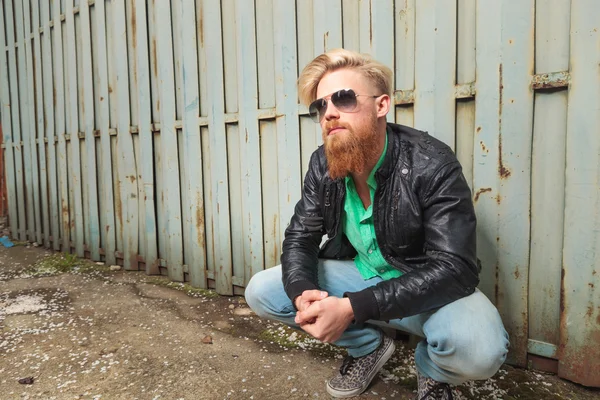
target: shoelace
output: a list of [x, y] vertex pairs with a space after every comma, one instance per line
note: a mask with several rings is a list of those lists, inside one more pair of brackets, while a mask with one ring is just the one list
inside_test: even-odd
[[428, 397], [435, 392], [439, 395], [443, 395], [445, 390], [448, 395], [448, 400], [454, 400], [453, 398], [452, 391], [448, 383], [437, 383], [428, 390], [423, 397], [422, 397], [418, 400], [428, 400]]
[[353, 365], [355, 360], [352, 356], [348, 356], [346, 357], [345, 357], [339, 371], [342, 376], [346, 375], [347, 373]]

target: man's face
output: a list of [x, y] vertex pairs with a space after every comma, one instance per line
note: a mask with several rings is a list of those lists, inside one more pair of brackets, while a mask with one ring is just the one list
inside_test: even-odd
[[[361, 173], [366, 164], [371, 162], [373, 158], [379, 156], [377, 144], [377, 126], [379, 98], [373, 97], [380, 95], [377, 88], [365, 77], [358, 71], [350, 69], [341, 69], [326, 74], [321, 80], [317, 88], [317, 99], [326, 98], [328, 107], [323, 112], [320, 122], [330, 175], [334, 179], [347, 176], [350, 172]], [[355, 108], [349, 112], [340, 111], [331, 100], [331, 94], [344, 89], [351, 89], [358, 95], [356, 99], [357, 103]]]

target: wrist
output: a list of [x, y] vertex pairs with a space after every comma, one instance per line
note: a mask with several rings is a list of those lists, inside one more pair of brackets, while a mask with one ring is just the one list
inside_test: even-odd
[[354, 319], [354, 311], [353, 309], [349, 298], [343, 298], [342, 301], [344, 308], [344, 313], [346, 316], [348, 321], [353, 321]]

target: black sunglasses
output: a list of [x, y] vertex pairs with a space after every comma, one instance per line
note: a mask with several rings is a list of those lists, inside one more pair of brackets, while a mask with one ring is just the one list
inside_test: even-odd
[[311, 103], [308, 110], [311, 117], [317, 124], [323, 117], [327, 109], [328, 99], [329, 98], [333, 105], [341, 112], [353, 112], [357, 107], [357, 96], [366, 96], [376, 98], [380, 96], [364, 95], [356, 94], [353, 89], [342, 89], [322, 98], [316, 100]]

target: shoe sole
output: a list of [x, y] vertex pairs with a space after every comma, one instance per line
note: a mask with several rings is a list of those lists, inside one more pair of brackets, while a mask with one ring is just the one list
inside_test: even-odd
[[384, 352], [377, 364], [376, 364], [367, 380], [366, 380], [364, 385], [357, 389], [350, 390], [344, 391], [338, 390], [331, 387], [328, 382], [326, 386], [327, 392], [332, 396], [336, 398], [345, 398], [357, 396], [364, 392], [368, 387], [374, 378], [383, 366], [390, 358], [393, 354], [395, 350], [395, 345], [393, 340], [390, 340], [390, 343]]

